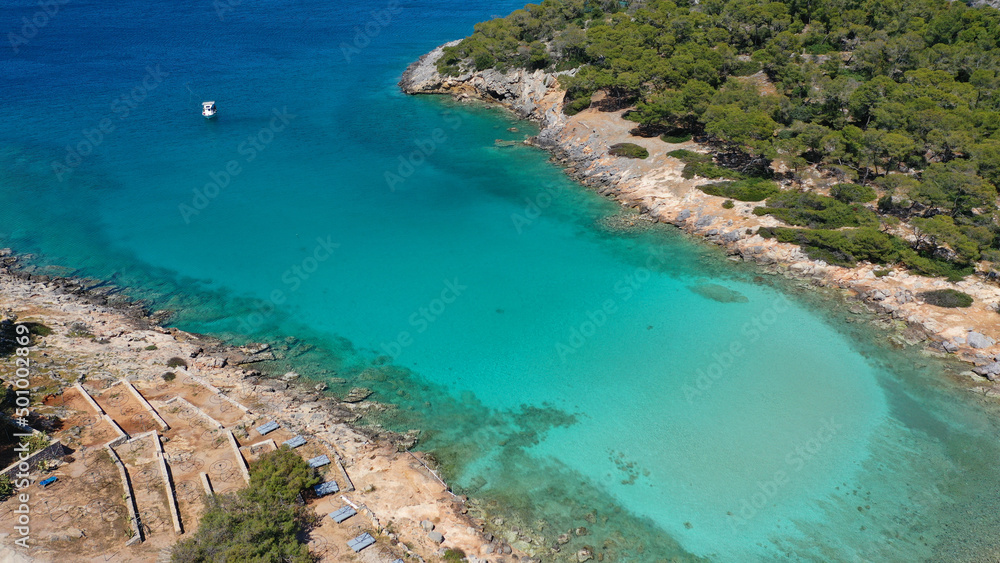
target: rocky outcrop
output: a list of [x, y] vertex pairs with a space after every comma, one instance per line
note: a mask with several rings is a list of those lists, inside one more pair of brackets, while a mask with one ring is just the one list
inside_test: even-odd
[[520, 118], [537, 120], [545, 126], [555, 125], [561, 115], [557, 112], [544, 112], [540, 107], [540, 103], [557, 81], [556, 75], [546, 73], [540, 70], [513, 69], [503, 72], [492, 69], [470, 72], [457, 76], [442, 76], [436, 68], [445, 47], [456, 45], [458, 40], [438, 47], [411, 64], [404, 72], [398, 84], [403, 91], [409, 94], [450, 94], [460, 97], [473, 97], [500, 104], [514, 111]]

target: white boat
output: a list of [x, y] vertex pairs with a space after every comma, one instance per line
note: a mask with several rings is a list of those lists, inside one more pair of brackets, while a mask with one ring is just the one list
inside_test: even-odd
[[214, 101], [206, 101], [202, 103], [203, 108], [202, 115], [206, 118], [212, 118], [217, 114], [217, 109]]

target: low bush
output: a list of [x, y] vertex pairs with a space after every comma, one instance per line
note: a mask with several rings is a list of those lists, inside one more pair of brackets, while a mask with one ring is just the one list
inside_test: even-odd
[[701, 153], [685, 149], [677, 149], [666, 153], [670, 156], [678, 159], [686, 163], [699, 162], [705, 162], [709, 163], [713, 161], [713, 156], [710, 154]]
[[673, 144], [677, 144], [686, 142], [692, 140], [692, 135], [688, 134], [680, 134], [672, 135], [668, 134], [664, 134], [659, 137], [663, 142]]
[[448, 548], [444, 553], [442, 558], [444, 562], [449, 563], [461, 563], [462, 561], [466, 561], [466, 555], [464, 551], [460, 549], [456, 548]]
[[249, 486], [237, 492], [218, 496], [209, 503], [208, 509], [204, 512], [194, 535], [174, 545], [170, 560], [177, 563], [193, 563], [223, 561], [279, 561], [293, 563], [310, 563], [315, 560], [300, 538], [313, 521], [308, 508], [297, 504], [296, 499], [300, 492], [321, 482], [314, 471], [298, 454], [285, 446], [276, 451], [266, 453], [250, 467], [251, 479]]
[[830, 191], [830, 196], [844, 203], [862, 203], [874, 201], [877, 195], [873, 188], [856, 184], [845, 183], [841, 183], [833, 186]]
[[53, 331], [50, 327], [38, 322], [24, 322], [25, 326], [27, 326], [30, 334], [43, 337], [51, 335]]
[[149, 351], [153, 351], [158, 349], [158, 347], [154, 344], [152, 344], [145, 347], [145, 350]]
[[590, 107], [591, 103], [591, 95], [587, 93], [587, 95], [579, 97], [575, 99], [564, 102], [563, 112], [568, 116], [572, 116]]
[[742, 201], [755, 202], [762, 201], [779, 193], [779, 188], [775, 182], [759, 178], [750, 178], [742, 180], [719, 182], [698, 186], [706, 194]]
[[686, 179], [691, 179], [697, 176], [710, 179], [724, 179], [739, 180], [747, 177], [735, 171], [715, 164], [713, 156], [710, 154], [701, 153], [685, 149], [678, 149], [668, 152], [667, 154], [684, 162], [685, 166], [682, 172], [682, 176]]
[[166, 364], [169, 367], [182, 367], [186, 369], [188, 367], [187, 362], [183, 359], [179, 357], [171, 357]]
[[725, 209], [733, 209], [735, 206], [733, 200], [727, 199], [722, 203], [722, 207]]
[[76, 321], [69, 325], [68, 336], [75, 338], [91, 338], [94, 336], [91, 332], [89, 327], [84, 322]]
[[176, 379], [176, 374], [173, 372], [166, 372], [161, 375], [162, 379], [166, 382], [170, 382]]
[[782, 227], [770, 228], [758, 229], [758, 234], [765, 238], [773, 238], [779, 241], [799, 245], [811, 258], [839, 266], [852, 267], [861, 259], [875, 264], [902, 264], [917, 274], [934, 277], [942, 276], [954, 281], [960, 280], [974, 270], [970, 267], [964, 267], [930, 256], [922, 255], [912, 248], [905, 240], [872, 227], [839, 230], [803, 229]]
[[974, 300], [973, 297], [963, 292], [952, 289], [942, 289], [918, 293], [917, 296], [928, 304], [948, 308], [965, 308], [971, 306]]
[[648, 150], [641, 146], [633, 143], [620, 143], [612, 145], [609, 149], [609, 154], [615, 156], [631, 158], [644, 159], [649, 156]]
[[757, 215], [769, 214], [791, 225], [805, 226], [815, 229], [835, 229], [845, 227], [862, 227], [878, 225], [878, 217], [874, 212], [858, 204], [846, 204], [833, 198], [806, 192], [782, 192], [767, 199], [766, 207], [757, 207], [753, 212]]

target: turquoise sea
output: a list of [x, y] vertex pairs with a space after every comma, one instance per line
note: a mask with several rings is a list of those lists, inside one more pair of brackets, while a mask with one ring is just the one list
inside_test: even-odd
[[[138, 4], [93, 0], [56, 1], [45, 10], [36, 2], [15, 0], [0, 7], [0, 26], [8, 40], [0, 49], [0, 243], [79, 275], [112, 280], [158, 308], [174, 309], [176, 326], [239, 341], [299, 338], [313, 347], [283, 363], [315, 378], [345, 378], [333, 393], [364, 385], [396, 408], [370, 421], [396, 429], [422, 428], [421, 448], [434, 452], [455, 489], [480, 500], [490, 513], [551, 546], [560, 533], [585, 526], [558, 554], [543, 552], [543, 561], [568, 559], [586, 544], [610, 561], [985, 561], [997, 558], [1000, 517], [1000, 432], [994, 412], [951, 378], [963, 367], [887, 347], [885, 334], [844, 313], [836, 300], [778, 282], [666, 227], [612, 228], [619, 206], [574, 183], [541, 152], [527, 147], [494, 148], [494, 138], [520, 139], [534, 129], [495, 108], [400, 94], [395, 83], [408, 63], [440, 43], [469, 34], [474, 23], [520, 8], [517, 1], [395, 0], [384, 4], [305, 0], [184, 0]], [[212, 122], [199, 116], [202, 100], [216, 100], [220, 113]]]

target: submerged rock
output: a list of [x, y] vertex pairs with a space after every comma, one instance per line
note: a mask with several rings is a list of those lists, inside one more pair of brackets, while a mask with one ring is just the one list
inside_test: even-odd
[[706, 298], [722, 303], [745, 303], [750, 302], [748, 298], [742, 294], [736, 291], [714, 283], [708, 283], [687, 287], [693, 292]]
[[350, 403], [354, 403], [362, 401], [372, 395], [373, 391], [370, 389], [362, 387], [356, 387], [351, 389], [347, 396], [342, 399], [343, 402]]

